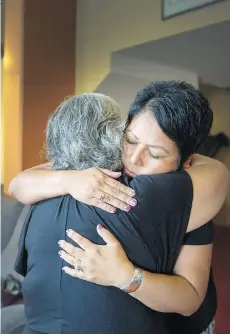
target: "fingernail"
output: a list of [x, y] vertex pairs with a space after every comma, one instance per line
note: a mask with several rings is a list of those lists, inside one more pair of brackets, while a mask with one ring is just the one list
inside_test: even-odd
[[109, 211], [112, 213], [115, 213], [116, 211], [116, 209], [115, 208], [111, 208]]
[[66, 268], [64, 267], [61, 269], [65, 272], [66, 272]]
[[63, 240], [59, 240], [58, 243], [59, 246], [62, 246], [63, 244]]
[[130, 205], [126, 205], [128, 206], [125, 206], [124, 210], [128, 212], [129, 211], [131, 210], [131, 206]]
[[137, 204], [137, 200], [136, 199], [132, 199], [130, 202], [131, 206], [136, 206]]
[[104, 229], [104, 228], [100, 223], [98, 226], [98, 229]]
[[62, 255], [62, 251], [59, 251], [58, 253], [61, 258]]
[[67, 235], [70, 236], [72, 235], [72, 230], [71, 229], [67, 229], [66, 232]]
[[131, 190], [130, 193], [131, 196], [134, 196], [135, 195], [135, 191], [133, 190]]

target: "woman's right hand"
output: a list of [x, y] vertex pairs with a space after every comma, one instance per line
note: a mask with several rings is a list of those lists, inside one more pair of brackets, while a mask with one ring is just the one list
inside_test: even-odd
[[66, 182], [66, 193], [68, 193], [77, 200], [86, 204], [95, 206], [111, 213], [115, 212], [117, 207], [118, 208], [125, 211], [130, 211], [131, 207], [136, 205], [137, 201], [132, 197], [135, 195], [135, 191], [116, 180], [118, 178], [121, 176], [121, 172], [114, 172], [109, 170], [96, 168], [90, 168], [85, 170], [79, 171], [70, 171], [66, 172], [67, 179]]

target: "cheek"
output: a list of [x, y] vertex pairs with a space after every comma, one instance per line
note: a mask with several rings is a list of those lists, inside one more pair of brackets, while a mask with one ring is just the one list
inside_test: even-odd
[[122, 160], [125, 165], [126, 165], [128, 160], [129, 160], [128, 155], [129, 154], [128, 151], [129, 151], [126, 143], [125, 145], [124, 143], [123, 147], [122, 156]]
[[166, 159], [153, 159], [151, 158], [150, 160], [146, 161], [145, 165], [143, 166], [144, 174], [150, 174], [167, 173], [173, 171], [175, 171], [177, 168], [177, 163], [174, 161], [169, 161]]
[[132, 146], [127, 143], [124, 143], [123, 148], [123, 159], [127, 159], [128, 158], [132, 155], [133, 151], [133, 150]]

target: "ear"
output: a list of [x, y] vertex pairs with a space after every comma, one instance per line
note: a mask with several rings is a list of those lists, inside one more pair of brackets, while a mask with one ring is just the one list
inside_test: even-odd
[[187, 169], [191, 166], [192, 162], [192, 157], [190, 156], [183, 165], [183, 168], [186, 169]]

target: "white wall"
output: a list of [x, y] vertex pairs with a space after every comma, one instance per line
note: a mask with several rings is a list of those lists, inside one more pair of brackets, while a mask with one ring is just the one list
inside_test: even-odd
[[143, 61], [139, 59], [123, 57], [123, 56], [116, 54], [112, 56], [111, 68], [111, 72], [95, 90], [97, 92], [103, 93], [112, 97], [118, 102], [122, 109], [123, 115], [125, 118], [130, 104], [138, 91], [152, 81], [163, 80], [185, 80], [192, 84], [198, 89], [198, 78], [197, 74], [179, 69], [169, 67], [158, 63]]
[[115, 73], [111, 73], [105, 78], [99, 87], [97, 87], [96, 91], [110, 96], [114, 98], [121, 107], [123, 117], [125, 118], [127, 114], [130, 104], [133, 99], [138, 91], [146, 85], [150, 80], [139, 79], [127, 74]]
[[219, 88], [207, 85], [201, 85], [201, 90], [208, 99], [210, 103], [214, 113], [214, 120], [212, 129], [212, 133], [215, 134], [219, 132], [224, 132], [230, 139], [230, 89], [227, 89]]
[[197, 74], [183, 69], [170, 66], [154, 61], [148, 61], [133, 57], [127, 57], [122, 55], [118, 53], [114, 53], [111, 57], [111, 64], [110, 68], [112, 73], [117, 73], [128, 74], [133, 76], [139, 78], [151, 81], [164, 80], [184, 80], [189, 82], [197, 88], [199, 86]]
[[176, 34], [193, 29], [224, 21], [230, 19], [230, 1], [223, 1], [218, 4], [210, 6], [163, 21], [161, 17], [161, 10], [162, 0], [147, 0], [143, 1], [127, 0], [78, 0], [77, 17], [76, 73], [76, 89], [78, 93], [85, 92], [94, 91], [103, 80], [110, 73], [110, 61], [111, 53], [129, 47]]

